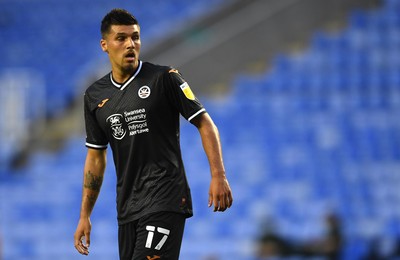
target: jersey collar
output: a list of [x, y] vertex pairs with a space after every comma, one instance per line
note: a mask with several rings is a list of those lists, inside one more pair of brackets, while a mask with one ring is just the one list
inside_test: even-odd
[[112, 73], [110, 73], [110, 79], [113, 85], [121, 90], [125, 89], [133, 80], [139, 73], [141, 69], [142, 65], [142, 61], [140, 60], [139, 59], [139, 64], [137, 69], [135, 73], [124, 83], [122, 84], [118, 84], [120, 83], [115, 82], [112, 76]]

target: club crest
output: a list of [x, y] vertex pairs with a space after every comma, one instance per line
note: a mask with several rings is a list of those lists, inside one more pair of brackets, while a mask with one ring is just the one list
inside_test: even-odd
[[140, 98], [144, 99], [150, 96], [150, 92], [151, 92], [150, 88], [147, 86], [143, 86], [138, 90], [138, 94]]
[[112, 134], [116, 139], [120, 140], [125, 136], [126, 132], [122, 125], [122, 121], [123, 117], [121, 114], [114, 114], [110, 116], [106, 119], [107, 124], [108, 123], [110, 123], [111, 131], [112, 129]]

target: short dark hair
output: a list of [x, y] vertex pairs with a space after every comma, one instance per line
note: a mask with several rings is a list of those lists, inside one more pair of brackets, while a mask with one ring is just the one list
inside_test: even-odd
[[115, 8], [116, 9], [112, 9], [109, 13], [105, 15], [101, 23], [101, 34], [103, 38], [104, 38], [106, 34], [108, 34], [112, 25], [130, 25], [139, 24], [136, 18], [130, 13], [126, 10], [125, 9]]

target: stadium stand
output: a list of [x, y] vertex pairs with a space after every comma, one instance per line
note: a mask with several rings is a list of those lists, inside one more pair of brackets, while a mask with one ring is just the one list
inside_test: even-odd
[[[400, 108], [400, 2], [396, 0], [385, 0], [382, 7], [371, 11], [355, 10], [350, 14], [348, 27], [336, 33], [316, 32], [313, 36], [309, 48], [293, 55], [283, 53], [276, 56], [270, 69], [261, 75], [244, 74], [236, 76], [231, 94], [220, 98], [202, 100], [219, 127], [221, 134], [225, 161], [235, 198], [234, 207], [222, 215], [214, 215], [206, 207], [208, 184], [208, 167], [196, 130], [187, 123], [182, 123], [181, 143], [194, 202], [195, 218], [188, 220], [180, 259], [224, 259], [247, 260], [255, 259], [255, 242], [261, 234], [263, 220], [274, 218], [278, 232], [296, 244], [321, 236], [325, 231], [321, 222], [325, 213], [334, 212], [342, 219], [345, 241], [341, 259], [358, 260], [368, 254], [372, 243], [378, 239], [383, 245], [378, 250], [379, 257], [390, 257], [400, 236], [400, 194], [398, 190], [400, 183], [400, 124], [398, 119]], [[12, 175], [0, 175], [0, 233], [3, 237], [4, 259], [78, 259], [71, 242], [78, 215], [81, 191], [81, 169], [86, 151], [82, 144], [85, 137], [71, 137], [59, 154], [36, 153], [31, 159], [27, 168]], [[93, 232], [90, 259], [117, 259], [115, 208], [115, 175], [112, 168], [112, 158], [110, 158], [104, 185], [93, 215]], [[302, 259], [295, 256], [289, 259]]]
[[[72, 1], [54, 1], [50, 0], [30, 1], [19, 0], [15, 1], [4, 0], [0, 2], [0, 38], [5, 40], [0, 52], [0, 85], [10, 87], [0, 89], [0, 100], [13, 104], [1, 106], [0, 118], [2, 122], [14, 122], [14, 124], [4, 123], [0, 125], [0, 135], [3, 145], [0, 151], [0, 169], [4, 167], [14, 154], [20, 150], [22, 142], [17, 140], [25, 140], [30, 131], [21, 131], [35, 127], [44, 121], [37, 122], [36, 119], [60, 117], [82, 92], [80, 82], [98, 68], [97, 63], [103, 56], [99, 46], [99, 30], [100, 22], [105, 13], [111, 9], [117, 7], [132, 9], [140, 22], [143, 30], [142, 39], [146, 46], [170, 33], [180, 29], [180, 25], [184, 25], [197, 18], [206, 12], [211, 13], [217, 10], [222, 4], [233, 0], [218, 0], [196, 1], [189, 3], [181, 0], [163, 1], [147, 1], [138, 5], [124, 1], [97, 1], [95, 6], [92, 1], [81, 1], [78, 5]], [[16, 98], [21, 101], [10, 102]], [[30, 104], [24, 108], [20, 105]]]
[[[7, 43], [0, 51], [2, 59], [0, 70], [6, 67], [26, 67], [36, 69], [37, 73], [44, 75], [46, 79], [45, 86], [47, 100], [46, 113], [50, 116], [55, 116], [62, 112], [71, 101], [76, 97], [78, 84], [72, 80], [64, 80], [70, 78], [78, 80], [86, 62], [89, 62], [92, 57], [98, 56], [101, 52], [98, 47], [99, 25], [101, 19], [107, 11], [117, 6], [123, 8], [132, 8], [133, 5], [124, 1], [98, 1], [95, 6], [91, 1], [81, 1], [78, 6], [72, 1], [55, 1], [51, 0], [29, 1], [18, 0], [20, 1], [1, 1], [0, 6], [1, 13], [0, 28], [0, 35], [2, 39], [7, 39]], [[144, 2], [140, 5], [134, 5], [134, 12], [141, 23], [143, 30], [143, 41], [153, 41], [167, 32], [179, 28], [178, 24], [189, 19], [194, 19], [210, 8], [217, 8], [224, 0], [195, 1], [189, 4], [181, 0], [159, 1]]]

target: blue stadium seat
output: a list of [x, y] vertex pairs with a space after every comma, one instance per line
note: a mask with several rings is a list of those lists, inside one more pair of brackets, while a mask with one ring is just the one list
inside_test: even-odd
[[[342, 259], [359, 259], [367, 253], [370, 242], [376, 236], [393, 238], [400, 235], [398, 220], [400, 198], [398, 191], [400, 183], [400, 126], [398, 119], [400, 104], [400, 45], [399, 0], [385, 0], [385, 6], [375, 11], [355, 11], [351, 14], [348, 27], [338, 33], [316, 32], [309, 49], [294, 56], [279, 53], [272, 64], [272, 69], [261, 75], [238, 75], [233, 84], [230, 95], [220, 100], [204, 100], [205, 106], [218, 125], [221, 135], [227, 172], [235, 197], [234, 207], [222, 215], [215, 214], [206, 206], [209, 181], [209, 167], [196, 129], [188, 123], [182, 123], [181, 144], [189, 182], [192, 190], [195, 217], [188, 221], [182, 248], [182, 259], [200, 259], [214, 255], [223, 259], [254, 259], [254, 242], [260, 234], [261, 223], [269, 216], [275, 219], [278, 230], [294, 242], [311, 239], [323, 232], [322, 224], [316, 224], [329, 208], [342, 217], [345, 242]], [[76, 256], [70, 241], [77, 221], [81, 192], [82, 167], [85, 154], [84, 137], [78, 136], [70, 139], [58, 154], [39, 153], [32, 158], [27, 169], [0, 182], [0, 212], [7, 212], [6, 216], [0, 215], [0, 232], [11, 236], [4, 236], [5, 259], [72, 259]], [[115, 210], [115, 175], [110, 157], [104, 184], [93, 216], [94, 232], [93, 259], [112, 259], [117, 258]], [[75, 95], [65, 89], [59, 97], [54, 87], [53, 105], [59, 104], [61, 109], [64, 95]], [[68, 21], [70, 17], [56, 10], [53, 18]], [[88, 11], [88, 16], [102, 16], [103, 8]], [[51, 82], [74, 71], [67, 69], [51, 78]], [[13, 12], [10, 6], [0, 4], [2, 12]], [[161, 1], [160, 6], [167, 13], [174, 12]], [[148, 6], [147, 1], [138, 11], [140, 17]], [[80, 11], [70, 8], [74, 16], [80, 16]], [[40, 17], [33, 16], [32, 23], [40, 23]], [[48, 40], [58, 42], [58, 38], [50, 35]], [[187, 12], [197, 12], [191, 6], [187, 6]], [[82, 23], [89, 22], [88, 17], [81, 16]], [[44, 246], [52, 243], [56, 246], [50, 250]], [[81, 4], [89, 9], [90, 3], [85, 1]], [[33, 234], [25, 236], [28, 226]], [[44, 8], [52, 1], [48, 0], [40, 8]], [[60, 228], [47, 229], [47, 224]], [[71, 3], [67, 1], [63, 8], [68, 8]], [[79, 57], [84, 58], [86, 53], [79, 53]], [[14, 229], [17, 220], [21, 226]], [[144, 26], [150, 26], [144, 18]], [[23, 51], [23, 46], [14, 52]], [[17, 19], [15, 23], [25, 24]], [[60, 250], [64, 256], [57, 256]], [[22, 5], [17, 1], [13, 6]], [[185, 5], [183, 0], [176, 1]]]

